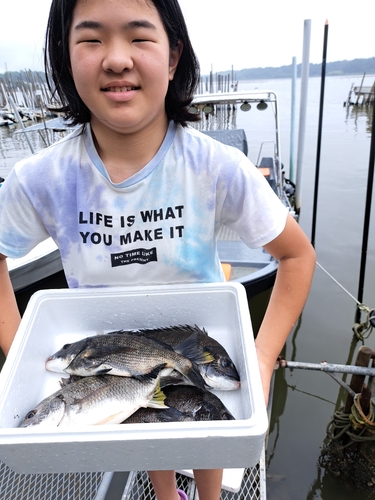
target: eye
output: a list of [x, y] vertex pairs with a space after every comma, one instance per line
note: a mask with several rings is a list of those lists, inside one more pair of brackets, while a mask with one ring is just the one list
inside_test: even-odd
[[224, 368], [230, 367], [231, 368], [235, 367], [234, 366], [232, 362], [226, 359], [221, 359], [220, 361], [220, 365]]
[[78, 42], [80, 44], [84, 43], [91, 44], [97, 44], [101, 43], [99, 39], [93, 39], [89, 38], [87, 39], [83, 39]]
[[70, 348], [71, 344], [65, 344], [62, 348], [62, 350], [65, 350]]
[[31, 411], [27, 414], [25, 418], [28, 419], [29, 419], [33, 418], [36, 414], [37, 413], [36, 410], [33, 410]]

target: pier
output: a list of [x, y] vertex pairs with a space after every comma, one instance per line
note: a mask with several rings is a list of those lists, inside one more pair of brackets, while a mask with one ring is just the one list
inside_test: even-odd
[[346, 102], [344, 102], [344, 106], [351, 106], [349, 105], [361, 106], [365, 105], [366, 106], [370, 105], [374, 102], [375, 96], [375, 80], [372, 86], [364, 86], [363, 83], [366, 73], [362, 77], [361, 85], [355, 87], [353, 83], [349, 92], [348, 97]]

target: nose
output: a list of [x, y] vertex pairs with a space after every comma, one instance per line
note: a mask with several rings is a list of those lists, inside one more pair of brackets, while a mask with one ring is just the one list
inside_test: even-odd
[[129, 70], [133, 68], [134, 64], [131, 52], [131, 47], [129, 44], [119, 41], [114, 41], [108, 45], [102, 64], [104, 71], [108, 72], [121, 73], [124, 71]]

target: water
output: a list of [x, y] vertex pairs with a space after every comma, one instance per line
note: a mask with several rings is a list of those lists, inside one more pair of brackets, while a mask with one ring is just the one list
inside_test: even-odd
[[[352, 295], [357, 296], [370, 145], [371, 113], [367, 108], [343, 107], [352, 83], [359, 84], [363, 75], [346, 77], [326, 77], [325, 100], [320, 168], [320, 181], [315, 244], [318, 262], [332, 274]], [[279, 370], [277, 374], [268, 449], [268, 500], [299, 500], [306, 499], [341, 500], [366, 499], [366, 495], [356, 490], [341, 478], [334, 477], [318, 467], [317, 463], [326, 434], [326, 427], [336, 407], [340, 405], [344, 396], [336, 382], [325, 373], [297, 370]], [[289, 338], [284, 351], [285, 359], [317, 363], [326, 360], [333, 363], [353, 363], [360, 344], [351, 342], [356, 302], [317, 267], [309, 297], [300, 321]], [[310, 238], [315, 171], [320, 92], [320, 78], [311, 78], [309, 82], [309, 96], [303, 169], [301, 225]], [[281, 149], [284, 166], [289, 169], [291, 84], [289, 79], [240, 83], [240, 89], [262, 88], [275, 90], [279, 96], [280, 111]], [[0, 176], [6, 177], [16, 161], [29, 153], [27, 143], [23, 137], [0, 128]], [[267, 126], [267, 116], [253, 108], [249, 113], [238, 113], [237, 124], [245, 128], [250, 145], [250, 156], [255, 162], [258, 151], [251, 147], [252, 141], [258, 144], [258, 139]], [[373, 208], [371, 218], [364, 295], [364, 303], [375, 308], [375, 298], [372, 285], [375, 278], [375, 229]], [[33, 135], [33, 146], [37, 149], [44, 147], [43, 140]], [[363, 85], [372, 85], [375, 77], [367, 75]], [[375, 333], [365, 343], [373, 348]], [[297, 94], [297, 122], [299, 98]]]

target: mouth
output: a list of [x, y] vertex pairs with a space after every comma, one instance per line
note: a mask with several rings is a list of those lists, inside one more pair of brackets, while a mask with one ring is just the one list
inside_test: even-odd
[[103, 87], [102, 91], [107, 92], [116, 92], [123, 93], [131, 91], [139, 90], [140, 88], [141, 87], [131, 86], [121, 86], [123, 87], [117, 86], [112, 86], [104, 88]]

